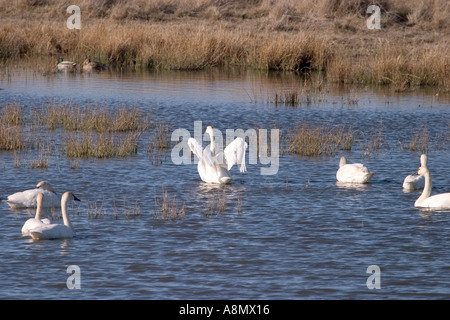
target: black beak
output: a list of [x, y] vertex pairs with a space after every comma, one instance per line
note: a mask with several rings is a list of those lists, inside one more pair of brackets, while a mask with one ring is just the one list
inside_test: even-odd
[[73, 196], [75, 201], [82, 201], [74, 195]]

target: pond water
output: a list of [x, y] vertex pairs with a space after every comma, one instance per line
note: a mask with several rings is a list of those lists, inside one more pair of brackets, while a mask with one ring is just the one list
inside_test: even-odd
[[[25, 106], [25, 111], [45, 105], [52, 101], [77, 105], [136, 106], [151, 114], [152, 121], [170, 124], [170, 131], [183, 127], [193, 134], [195, 121], [201, 121], [202, 131], [209, 124], [225, 133], [226, 129], [279, 128], [282, 138], [305, 121], [310, 125], [347, 126], [367, 137], [379, 131], [384, 139], [382, 149], [367, 151], [367, 141], [356, 142], [350, 151], [339, 151], [330, 156], [301, 157], [285, 152], [280, 152], [278, 172], [272, 175], [261, 175], [262, 162], [247, 164], [247, 172], [241, 174], [235, 166], [231, 171], [234, 180], [227, 186], [211, 186], [201, 182], [195, 164], [175, 165], [171, 159], [171, 150], [166, 150], [158, 162], [146, 151], [149, 135], [142, 135], [137, 154], [131, 157], [107, 159], [80, 159], [76, 165], [62, 153], [51, 155], [48, 169], [36, 169], [26, 164], [35, 157], [36, 149], [21, 153], [21, 165], [16, 167], [14, 152], [0, 151], [0, 197], [32, 188], [41, 180], [48, 180], [59, 193], [71, 189], [82, 202], [69, 207], [71, 221], [77, 233], [74, 239], [34, 241], [22, 236], [21, 227], [28, 218], [34, 216], [34, 210], [11, 210], [5, 202], [0, 203], [0, 298], [5, 299], [450, 299], [450, 252], [447, 248], [450, 238], [450, 211], [423, 211], [413, 207], [421, 191], [405, 192], [401, 188], [404, 177], [416, 171], [419, 165], [420, 153], [405, 147], [416, 133], [425, 127], [430, 138], [429, 165], [433, 179], [433, 193], [450, 192], [450, 153], [449, 138], [450, 106], [447, 99], [437, 96], [432, 92], [394, 93], [388, 90], [327, 88], [318, 100], [295, 107], [277, 106], [267, 102], [267, 96], [280, 88], [299, 88], [304, 81], [294, 74], [272, 74], [238, 71], [174, 72], [105, 72], [97, 74], [60, 74], [45, 76], [26, 70], [9, 70], [0, 77], [0, 105], [14, 103]], [[346, 155], [349, 162], [363, 162], [375, 174], [370, 184], [359, 186], [338, 185], [335, 176], [341, 155]], [[179, 209], [185, 203], [185, 215], [176, 218], [162, 217], [159, 213], [164, 191]], [[81, 288], [69, 290], [66, 282], [71, 274], [66, 271], [69, 265], [79, 266]], [[379, 266], [379, 289], [369, 289], [367, 282], [373, 274], [368, 266]]]

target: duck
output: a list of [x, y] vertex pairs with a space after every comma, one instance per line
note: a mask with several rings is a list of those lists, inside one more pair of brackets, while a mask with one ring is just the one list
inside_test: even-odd
[[339, 182], [350, 183], [369, 183], [371, 178], [374, 174], [373, 172], [369, 172], [368, 168], [364, 165], [360, 163], [354, 163], [348, 164], [345, 156], [341, 156], [339, 164], [339, 168], [336, 173], [336, 178]]
[[213, 184], [230, 184], [232, 179], [229, 171], [235, 164], [239, 166], [240, 172], [246, 172], [245, 155], [248, 145], [241, 137], [238, 137], [234, 140], [225, 148], [223, 152], [217, 152], [214, 134], [213, 126], [208, 126], [205, 133], [209, 134], [211, 143], [210, 146], [203, 149], [201, 143], [194, 138], [189, 138], [188, 143], [189, 147], [199, 160], [197, 168], [199, 174], [202, 181]]
[[88, 72], [95, 71], [99, 71], [103, 70], [105, 66], [102, 63], [98, 62], [91, 61], [90, 58], [88, 58], [84, 61], [83, 66], [83, 71]]
[[412, 191], [422, 189], [424, 186], [424, 180], [425, 180], [423, 175], [413, 174], [409, 174], [411, 175], [406, 176], [403, 182], [402, 186], [403, 190], [408, 191]]
[[24, 224], [21, 231], [24, 236], [30, 236], [30, 230], [39, 226], [42, 224], [50, 224], [50, 220], [47, 218], [41, 219], [42, 206], [43, 202], [44, 195], [43, 193], [39, 193], [36, 198], [37, 202], [37, 207], [35, 217], [33, 218], [28, 219]]
[[33, 240], [45, 240], [64, 239], [73, 238], [76, 234], [76, 233], [70, 221], [68, 216], [67, 209], [68, 201], [80, 201], [71, 191], [67, 191], [62, 195], [61, 200], [61, 207], [63, 220], [63, 224], [44, 224], [46, 223], [38, 224], [29, 230], [30, 235]]
[[60, 207], [60, 199], [53, 188], [49, 182], [45, 181], [41, 181], [36, 185], [35, 189], [31, 189], [9, 195], [5, 201], [12, 209], [35, 208], [37, 207], [37, 195], [43, 193], [45, 197], [43, 203], [42, 208]]
[[431, 210], [435, 210], [450, 209], [450, 193], [443, 193], [431, 196], [432, 183], [431, 176], [430, 172], [427, 165], [428, 159], [426, 154], [422, 154], [420, 160], [421, 165], [418, 169], [417, 173], [424, 176], [425, 181], [424, 188], [421, 195], [415, 202], [414, 206], [418, 208], [426, 208]]
[[57, 66], [58, 70], [63, 71], [71, 71], [75, 70], [77, 63], [70, 61], [63, 61], [63, 59], [62, 58], [58, 58], [58, 62]]

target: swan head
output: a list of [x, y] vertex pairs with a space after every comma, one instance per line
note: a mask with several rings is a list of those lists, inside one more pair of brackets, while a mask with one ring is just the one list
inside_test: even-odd
[[68, 191], [64, 193], [62, 197], [62, 200], [71, 201], [81, 201], [80, 199], [75, 196], [72, 192]]
[[339, 167], [341, 167], [347, 164], [347, 161], [345, 156], [341, 156], [339, 164]]
[[427, 156], [426, 154], [422, 154], [420, 160], [421, 164], [419, 168], [418, 169], [417, 174], [419, 175], [423, 175], [428, 171], [427, 164]]
[[207, 133], [211, 136], [213, 136], [214, 132], [212, 126], [207, 126], [205, 133]]
[[421, 166], [425, 166], [426, 168], [427, 164], [427, 156], [426, 154], [422, 154], [420, 158]]
[[37, 189], [47, 190], [52, 192], [55, 193], [55, 192], [52, 186], [46, 181], [40, 181], [36, 186]]

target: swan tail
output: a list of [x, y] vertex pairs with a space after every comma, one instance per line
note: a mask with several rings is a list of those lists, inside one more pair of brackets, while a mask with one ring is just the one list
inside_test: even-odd
[[373, 172], [370, 172], [366, 174], [364, 180], [364, 182], [369, 182], [372, 177], [374, 174]]
[[232, 177], [224, 177], [220, 178], [220, 183], [223, 184], [230, 184], [232, 179], [230, 178]]

